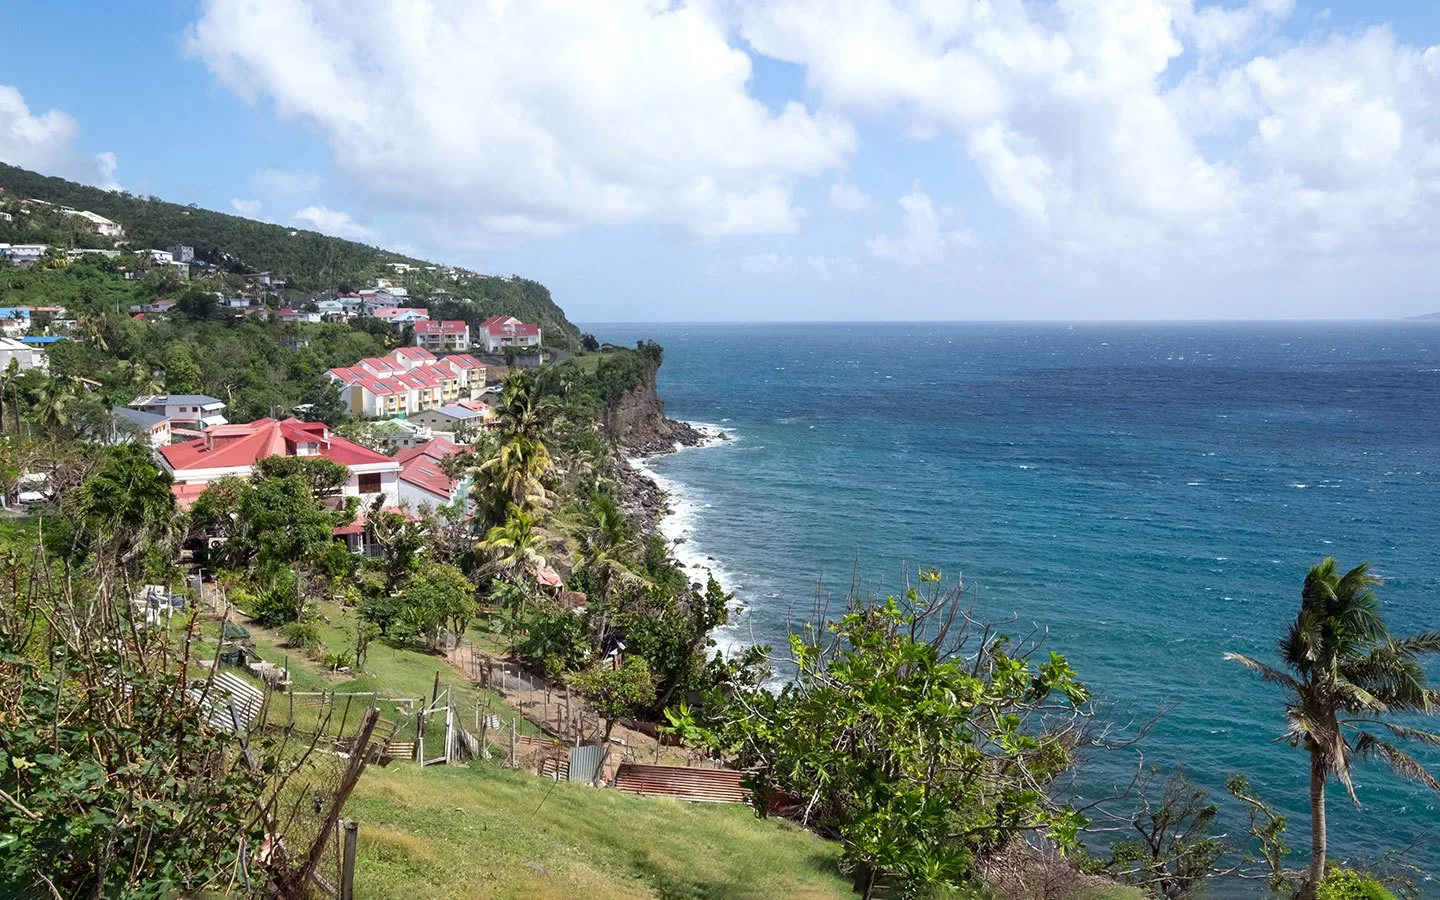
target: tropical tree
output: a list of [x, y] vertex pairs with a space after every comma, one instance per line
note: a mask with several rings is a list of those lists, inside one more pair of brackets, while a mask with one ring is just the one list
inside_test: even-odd
[[542, 395], [537, 382], [523, 371], [514, 370], [507, 376], [499, 410], [501, 423], [500, 441], [495, 453], [483, 461], [474, 471], [474, 491], [482, 535], [509, 518], [513, 510], [529, 511], [547, 506], [548, 498], [543, 480], [553, 464], [543, 437], [553, 418], [554, 404]]
[[601, 493], [595, 496], [588, 508], [589, 527], [581, 534], [580, 568], [591, 578], [601, 597], [609, 597], [617, 586], [634, 587], [648, 587], [649, 582], [635, 571], [630, 561], [636, 556], [638, 545], [632, 536], [630, 523], [620, 512], [611, 495]]
[[423, 636], [431, 649], [443, 649], [443, 638], [447, 630], [455, 634], [458, 641], [476, 612], [475, 587], [461, 570], [447, 564], [431, 562], [426, 564], [409, 580], [399, 596], [400, 612], [396, 626], [400, 636], [404, 638]]
[[525, 571], [538, 569], [546, 563], [541, 551], [543, 544], [536, 528], [538, 517], [516, 508], [503, 523], [490, 529], [481, 543], [482, 548], [494, 554], [494, 565], [515, 579], [522, 577]]
[[8, 427], [6, 423], [7, 417], [12, 418], [15, 424], [15, 432], [19, 434], [21, 426], [21, 406], [18, 392], [16, 388], [16, 381], [20, 373], [19, 362], [18, 358], [12, 356], [0, 379], [0, 431], [4, 431]]
[[902, 597], [873, 603], [853, 597], [840, 620], [812, 623], [789, 639], [795, 678], [776, 693], [763, 685], [741, 685], [715, 724], [716, 748], [748, 771], [754, 808], [765, 816], [773, 803], [799, 803], [801, 822], [842, 841], [843, 861], [853, 873], [857, 890], [871, 898], [882, 880], [903, 897], [959, 888], [973, 878], [981, 862], [1027, 833], [1038, 832], [1062, 848], [1076, 848], [1083, 815], [1047, 797], [1047, 787], [1072, 764], [1076, 751], [1089, 742], [1083, 724], [1091, 696], [1060, 653], [1041, 657], [1032, 642], [1017, 642], [963, 615], [961, 588], [940, 590], [938, 572], [922, 577], [930, 586], [923, 597], [913, 587]]
[[1227, 653], [1224, 658], [1236, 661], [1285, 690], [1288, 727], [1283, 736], [1293, 747], [1303, 746], [1310, 755], [1310, 797], [1312, 820], [1312, 854], [1301, 896], [1313, 897], [1325, 876], [1327, 842], [1325, 792], [1329, 778], [1338, 779], [1358, 806], [1351, 778], [1352, 759], [1377, 757], [1403, 777], [1414, 779], [1440, 793], [1440, 782], [1393, 742], [1393, 738], [1440, 746], [1440, 735], [1384, 719], [1393, 713], [1434, 715], [1440, 708], [1440, 692], [1429, 687], [1421, 658], [1440, 652], [1440, 631], [1399, 638], [1389, 635], [1372, 587], [1381, 583], [1364, 563], [1342, 574], [1333, 558], [1327, 557], [1308, 572], [1302, 591], [1300, 611], [1276, 645], [1284, 668], [1278, 668], [1240, 654]]
[[67, 426], [71, 420], [71, 409], [74, 404], [75, 399], [68, 383], [60, 379], [52, 378], [45, 380], [36, 390], [33, 398], [32, 413], [38, 426], [46, 432], [55, 433]]
[[171, 476], [154, 465], [146, 448], [135, 443], [124, 443], [108, 448], [98, 470], [67, 498], [66, 511], [76, 528], [76, 535], [90, 550], [110, 553], [120, 565], [129, 568], [146, 553], [154, 553], [158, 562], [167, 562], [173, 556], [178, 532]]

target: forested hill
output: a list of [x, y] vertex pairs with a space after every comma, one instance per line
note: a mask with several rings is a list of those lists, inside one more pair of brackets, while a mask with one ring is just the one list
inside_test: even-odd
[[[196, 256], [235, 272], [270, 271], [289, 278], [291, 288], [299, 291], [350, 290], [372, 286], [375, 276], [389, 276], [388, 263], [407, 263], [416, 267], [404, 282], [418, 302], [434, 287], [474, 301], [471, 309], [458, 309], [451, 303], [433, 313], [476, 321], [495, 314], [513, 315], [524, 320], [537, 322], [547, 329], [547, 345], [575, 342], [580, 334], [542, 284], [522, 277], [502, 278], [460, 272], [454, 281], [429, 262], [375, 247], [314, 232], [118, 191], [108, 191], [0, 163], [0, 200], [16, 201], [32, 198], [98, 213], [123, 225], [131, 248], [165, 248], [176, 244], [194, 247]], [[20, 221], [0, 241], [48, 243], [57, 239], [45, 234], [25, 235]]]

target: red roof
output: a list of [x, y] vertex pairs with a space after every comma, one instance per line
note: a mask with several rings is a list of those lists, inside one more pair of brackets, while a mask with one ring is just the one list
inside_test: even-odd
[[403, 368], [390, 360], [378, 357], [364, 358], [352, 368], [359, 368], [368, 367], [377, 372], [386, 372], [401, 371]]
[[492, 316], [483, 323], [483, 327], [488, 334], [495, 336], [535, 336], [539, 334], [539, 326], [532, 323], [523, 323], [513, 317], [503, 316]]
[[[406, 359], [421, 361], [433, 361], [437, 359], [431, 351], [422, 347], [414, 346], [397, 347], [391, 355]], [[429, 323], [418, 323], [417, 330], [421, 327]]]
[[417, 486], [438, 497], [452, 498], [457, 482], [446, 476], [440, 464], [447, 457], [466, 448], [445, 438], [436, 438], [425, 443], [403, 450], [394, 458], [402, 464], [401, 479]]
[[485, 364], [470, 354], [451, 354], [443, 358], [442, 362], [458, 369], [471, 369], [484, 368]]
[[160, 447], [160, 451], [169, 468], [180, 474], [188, 470], [250, 467], [268, 456], [298, 456], [301, 444], [315, 444], [316, 455], [346, 466], [394, 462], [391, 458], [335, 435], [322, 423], [308, 423], [295, 419], [282, 420], [262, 419], [248, 424], [235, 424], [212, 427], [201, 438]]
[[468, 332], [468, 325], [462, 320], [446, 320], [441, 322], [429, 321], [417, 323], [415, 327], [415, 334], [433, 334], [437, 335], [448, 334], [463, 334]]

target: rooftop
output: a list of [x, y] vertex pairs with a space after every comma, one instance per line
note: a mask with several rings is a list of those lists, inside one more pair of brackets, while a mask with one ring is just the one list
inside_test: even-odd
[[159, 448], [168, 468], [178, 472], [199, 469], [249, 468], [263, 459], [273, 456], [300, 456], [301, 445], [314, 445], [313, 454], [346, 466], [385, 463], [396, 465], [391, 458], [335, 435], [322, 423], [309, 423], [294, 419], [281, 420], [263, 419], [246, 424], [222, 425], [210, 429], [200, 438]]
[[158, 395], [145, 395], [137, 397], [128, 405], [132, 408], [159, 405], [179, 405], [212, 406], [217, 405], [224, 408], [225, 403], [220, 399], [206, 395], [192, 394], [162, 394]]

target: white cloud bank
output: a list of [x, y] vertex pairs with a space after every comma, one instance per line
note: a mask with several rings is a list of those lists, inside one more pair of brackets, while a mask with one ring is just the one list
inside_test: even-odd
[[849, 124], [793, 103], [774, 113], [748, 93], [751, 58], [731, 42], [726, 24], [704, 4], [684, 6], [641, 0], [573, 4], [560, 2], [494, 3], [442, 0], [420, 5], [403, 0], [374, 0], [360, 16], [347, 0], [206, 0], [186, 45], [222, 82], [243, 96], [272, 100], [280, 114], [306, 122], [329, 142], [338, 165], [367, 196], [395, 208], [468, 216], [481, 228], [507, 234], [552, 234], [586, 225], [655, 221], [701, 236], [792, 231], [799, 220], [790, 189], [794, 180], [841, 166], [856, 142]]
[[[830, 209], [856, 213], [874, 204], [843, 172], [859, 149], [858, 129], [889, 129], [945, 149], [958, 172], [972, 173], [1015, 222], [1024, 248], [1126, 263], [1163, 273], [1171, 263], [1209, 272], [1209, 260], [1282, 272], [1287, 261], [1427, 250], [1440, 234], [1440, 48], [1407, 45], [1385, 27], [1332, 32], [1317, 18], [1302, 38], [1286, 35], [1294, 0], [738, 0], [476, 3], [465, 0], [373, 0], [359, 16], [345, 0], [204, 0], [186, 45], [224, 85], [314, 129], [331, 147], [336, 167], [372, 211], [422, 212], [458, 246], [477, 247], [496, 236], [547, 237], [587, 226], [650, 222], [701, 237], [789, 232], [804, 221], [793, 190], [804, 179], [826, 179]], [[902, 200], [902, 218], [863, 247], [873, 259], [907, 264], [944, 260], [975, 236], [947, 229], [929, 196], [916, 192]], [[798, 65], [814, 104], [767, 106], [754, 96], [749, 51]], [[73, 138], [73, 122], [30, 117], [42, 143]], [[748, 270], [799, 271], [801, 257], [749, 260]], [[330, 228], [368, 230], [349, 219]]]
[[59, 110], [50, 110], [38, 115], [32, 113], [20, 92], [14, 86], [0, 85], [0, 161], [25, 168], [79, 180], [108, 189], [119, 188], [114, 178], [119, 163], [114, 153], [103, 152], [89, 158], [74, 146], [80, 131], [78, 123], [69, 115]]
[[912, 192], [900, 198], [898, 202], [905, 215], [900, 231], [893, 234], [880, 234], [868, 241], [868, 250], [876, 259], [914, 265], [939, 262], [950, 248], [973, 245], [977, 239], [970, 230], [946, 229], [934, 207], [932, 199], [917, 186]]
[[296, 211], [291, 217], [292, 223], [305, 226], [315, 231], [340, 238], [374, 244], [382, 237], [378, 230], [357, 222], [348, 212], [332, 210], [322, 205], [311, 205]]
[[[1436, 237], [1430, 223], [1440, 207], [1440, 48], [1407, 47], [1385, 27], [1285, 43], [1275, 32], [1294, 7], [1291, 0], [1258, 0], [1242, 5], [1197, 4], [1188, 0], [1081, 0], [930, 3], [922, 0], [755, 0], [739, 11], [742, 35], [761, 53], [800, 65], [827, 109], [857, 119], [901, 116], [911, 134], [948, 134], [955, 138], [996, 199], [1044, 238], [1071, 251], [1122, 249], [1170, 241], [1325, 252]], [[870, 248], [883, 256], [896, 248], [882, 241]]]

